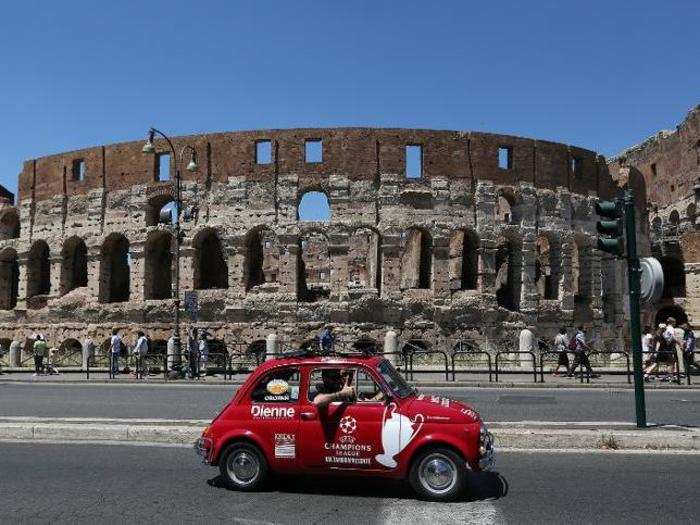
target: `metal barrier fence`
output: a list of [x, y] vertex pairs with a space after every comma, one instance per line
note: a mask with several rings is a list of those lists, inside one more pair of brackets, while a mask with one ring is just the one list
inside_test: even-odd
[[[535, 384], [537, 381], [537, 373], [536, 358], [534, 353], [530, 351], [519, 351], [515, 352], [507, 351], [500, 351], [496, 353], [495, 360], [495, 382], [499, 382], [499, 373], [503, 374], [505, 372], [500, 372], [499, 367], [499, 357], [506, 355], [529, 355], [532, 360], [532, 372]], [[524, 370], [512, 370], [505, 373], [528, 374], [530, 373], [530, 371]]]

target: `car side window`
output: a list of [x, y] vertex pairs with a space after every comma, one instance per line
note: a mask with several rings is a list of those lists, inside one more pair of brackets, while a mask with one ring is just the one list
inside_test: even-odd
[[276, 369], [265, 374], [259, 379], [252, 391], [251, 396], [252, 401], [258, 403], [296, 403], [299, 398], [299, 389], [300, 379], [299, 368], [295, 367], [287, 367], [289, 368]]
[[[352, 386], [355, 368], [324, 368], [312, 370], [310, 376], [308, 394], [308, 400], [313, 402], [314, 398], [319, 394], [332, 394], [341, 391], [348, 381]], [[349, 399], [344, 402], [352, 402]]]
[[365, 369], [358, 369], [355, 375], [356, 377], [356, 389], [358, 402], [373, 402], [382, 401], [384, 398], [384, 394], [382, 390], [371, 375]]

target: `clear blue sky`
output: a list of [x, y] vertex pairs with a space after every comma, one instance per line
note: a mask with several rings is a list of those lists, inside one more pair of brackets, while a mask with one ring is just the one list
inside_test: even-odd
[[453, 1], [226, 1], [37, 1], [5, 2], [0, 23], [0, 183], [14, 191], [23, 160], [47, 154], [142, 137], [150, 124], [177, 135], [222, 130], [308, 126], [383, 126], [481, 130], [515, 134], [576, 144], [609, 155], [681, 120], [689, 108], [700, 102], [700, 1], [483, 2]]

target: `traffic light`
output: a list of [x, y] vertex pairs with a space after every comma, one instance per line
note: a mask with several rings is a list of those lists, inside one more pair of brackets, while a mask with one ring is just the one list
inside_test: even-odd
[[597, 222], [597, 230], [599, 234], [597, 244], [599, 250], [621, 257], [624, 255], [624, 245], [622, 236], [624, 232], [622, 219], [623, 215], [622, 201], [617, 200], [615, 201], [598, 201], [595, 206], [596, 212], [602, 219]]

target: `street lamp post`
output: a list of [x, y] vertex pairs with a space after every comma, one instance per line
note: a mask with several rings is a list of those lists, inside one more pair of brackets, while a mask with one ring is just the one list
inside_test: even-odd
[[174, 221], [175, 239], [174, 253], [175, 257], [174, 293], [174, 316], [173, 341], [175, 348], [175, 354], [173, 361], [181, 359], [180, 324], [180, 244], [181, 240], [180, 219], [180, 215], [182, 206], [181, 195], [181, 182], [180, 163], [186, 152], [190, 152], [190, 159], [186, 167], [191, 173], [198, 170], [195, 147], [186, 144], [181, 150], [179, 156], [169, 137], [158, 129], [151, 127], [148, 133], [148, 138], [142, 149], [143, 154], [152, 154], [156, 151], [153, 142], [155, 135], [161, 136], [167, 143], [172, 154], [175, 165], [175, 217]]

